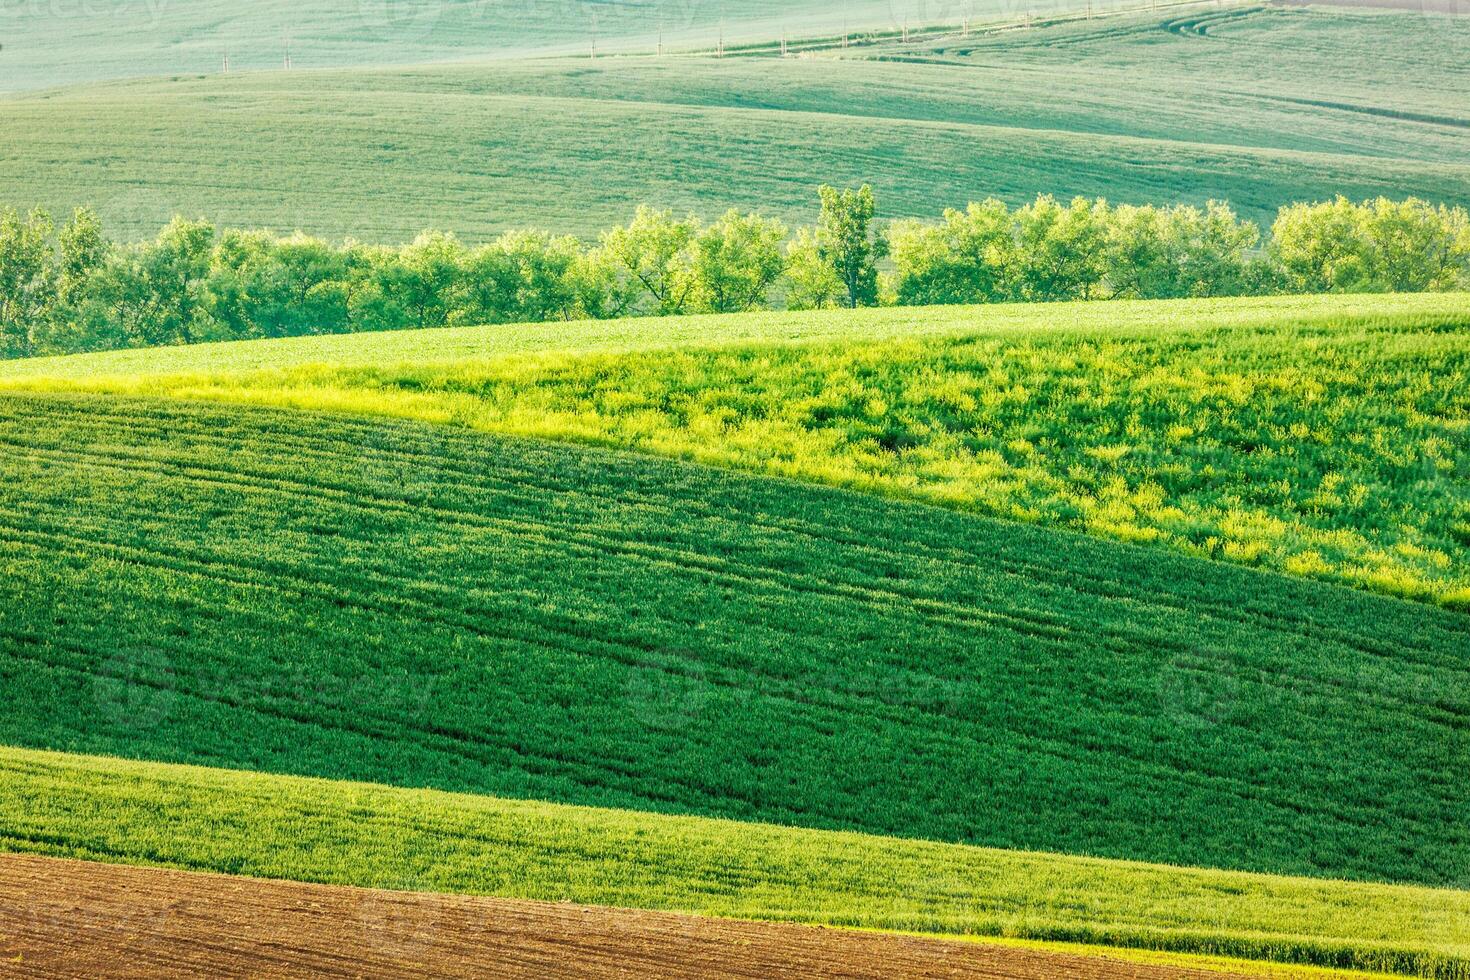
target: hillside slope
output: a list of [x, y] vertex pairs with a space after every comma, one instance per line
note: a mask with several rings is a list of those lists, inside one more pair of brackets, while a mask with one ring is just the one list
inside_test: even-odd
[[88, 391], [398, 416], [494, 432], [600, 444], [875, 492], [1328, 580], [1466, 610], [1470, 602], [1470, 295], [1433, 294], [920, 308], [675, 318], [362, 334], [133, 351], [0, 363], [0, 391]]
[[874, 498], [583, 449], [486, 438], [450, 429], [248, 409], [58, 397], [6, 397], [0, 428], [0, 555], [7, 568], [0, 617], [0, 742], [549, 799], [1200, 865], [1430, 883], [1462, 881], [1470, 856], [1466, 832], [1470, 618], [1337, 588]]
[[[1067, 975], [1095, 980], [1244, 980], [1244, 975], [1205, 969], [1191, 961], [1152, 965], [1014, 946], [576, 905], [367, 890], [0, 854], [0, 915], [8, 924], [0, 940], [0, 961], [20, 958], [33, 978], [119, 975], [117, 963], [146, 961], [149, 980], [182, 980], [247, 972], [257, 980], [309, 975], [319, 980], [390, 976], [404, 980], [600, 980], [606, 978], [689, 976], [710, 980], [762, 980], [774, 976], [840, 976], [848, 980], [886, 980], [894, 975], [920, 980], [1028, 980]], [[187, 904], [189, 916], [171, 914]]]
[[[1216, 964], [1250, 975], [1329, 980], [1317, 971], [1271, 966], [1265, 961], [1331, 964], [1461, 980], [1470, 977], [1470, 891], [1270, 876], [979, 848], [847, 833], [590, 808], [0, 748], [0, 850], [314, 882], [675, 911], [758, 920], [1105, 944], [1136, 966], [1147, 959], [1179, 972], [1195, 958], [1122, 951], [1120, 947], [1251, 958]], [[394, 904], [414, 902], [408, 895], [382, 898]], [[365, 927], [391, 924], [373, 914]], [[146, 914], [134, 927], [147, 932]]]
[[733, 205], [810, 222], [816, 184], [872, 181], [884, 217], [925, 216], [995, 194], [1017, 204], [1040, 193], [1098, 195], [1133, 204], [1228, 199], [1246, 216], [1265, 223], [1283, 203], [1328, 197], [1413, 196], [1470, 205], [1469, 35], [1416, 16], [1269, 8], [1230, 21], [1230, 38], [1207, 41], [1166, 30], [1180, 15], [1165, 13], [1095, 21], [1082, 41], [1074, 24], [973, 39], [962, 57], [949, 48], [849, 49], [847, 58], [706, 57], [538, 59], [424, 68], [197, 75], [83, 87], [0, 100], [6, 201], [58, 210], [92, 203], [111, 233], [150, 236], [177, 211], [235, 224], [398, 242], [432, 225], [478, 240], [510, 227], [536, 226], [588, 236], [627, 219], [638, 202], [698, 211], [709, 218]]
[[[595, 37], [603, 51], [654, 47], [661, 32], [669, 43], [714, 45], [722, 28], [732, 42], [751, 37], [766, 39], [781, 25], [793, 31], [832, 31], [844, 24], [888, 27], [919, 0], [847, 0], [838, 8], [809, 0], [658, 0], [643, 2], [584, 0], [508, 4], [484, 0], [252, 0], [248, 5], [221, 0], [192, 0], [186, 3], [118, 2], [94, 7], [80, 4], [7, 4], [0, 8], [0, 91], [44, 88], [75, 81], [221, 70], [227, 55], [233, 71], [282, 67], [288, 54], [295, 68], [397, 64], [435, 60], [497, 57], [560, 49], [587, 53]], [[976, 11], [994, 8], [982, 0]]]

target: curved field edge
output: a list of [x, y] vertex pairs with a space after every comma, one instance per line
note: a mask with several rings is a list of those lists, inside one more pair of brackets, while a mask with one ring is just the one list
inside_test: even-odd
[[[1375, 970], [1346, 969], [1222, 955], [1178, 952], [1129, 946], [1114, 946], [1056, 940], [1042, 940], [1013, 937], [964, 934], [942, 937], [962, 941], [1099, 958], [1119, 962], [1226, 973], [1232, 976], [1269, 977], [1278, 980], [1373, 980], [1402, 975]], [[900, 930], [873, 930], [880, 933], [926, 937], [938, 934]]]
[[903, 502], [641, 456], [388, 420], [93, 396], [0, 398], [0, 683], [0, 743], [979, 844], [1282, 873], [1451, 885], [1466, 880], [1470, 669], [1466, 616], [1301, 580]]
[[644, 323], [531, 330], [447, 331], [417, 339], [395, 335], [217, 347], [208, 353], [116, 354], [0, 366], [0, 390], [85, 390], [399, 416], [511, 434], [612, 446], [874, 492], [1286, 572], [1470, 610], [1470, 295], [1428, 297], [1339, 297], [1293, 300], [937, 309], [861, 315], [768, 315], [680, 320], [664, 331]]
[[1216, 329], [1324, 325], [1343, 318], [1445, 317], [1470, 312], [1470, 293], [1299, 295], [1181, 300], [1124, 300], [1100, 302], [1018, 303], [969, 306], [873, 308], [526, 323], [221, 342], [0, 361], [0, 387], [60, 384], [145, 387], [170, 377], [231, 375], [322, 366], [349, 367], [445, 364], [517, 354], [607, 354], [727, 345], [862, 341], [935, 336], [1030, 336], [1035, 334], [1106, 331], [1126, 334], [1189, 330], [1205, 324]]
[[[1240, 41], [1177, 36], [1175, 16], [1158, 13], [1086, 21], [976, 37], [827, 51], [842, 58], [632, 57], [521, 58], [474, 64], [181, 76], [53, 91], [0, 103], [10, 196], [61, 211], [86, 202], [100, 207], [107, 228], [133, 236], [152, 233], [175, 213], [207, 213], [226, 223], [296, 228], [369, 240], [399, 240], [435, 226], [477, 238], [528, 222], [563, 232], [596, 233], [638, 200], [714, 214], [734, 205], [807, 221], [813, 183], [874, 183], [888, 216], [919, 216], [994, 194], [1015, 204], [1041, 193], [1108, 197], [1119, 202], [1231, 200], [1248, 218], [1267, 222], [1289, 200], [1409, 194], [1448, 203], [1466, 200], [1463, 45], [1453, 30], [1437, 29], [1435, 46], [1422, 44], [1426, 19], [1405, 14], [1371, 19], [1326, 10], [1257, 9], [1229, 29]], [[297, 49], [298, 69], [322, 63]], [[586, 119], [602, 123], [589, 137]]]
[[[842, 974], [850, 979], [910, 976], [1045, 978], [1063, 975], [1105, 980], [1235, 980], [1248, 976], [1309, 980], [1376, 980], [1390, 975], [1239, 959], [1038, 941], [781, 923], [575, 903], [385, 890], [43, 856], [0, 851], [0, 962], [22, 962], [45, 976], [92, 976], [144, 950], [154, 965], [166, 961], [179, 978], [242, 972], [245, 964], [288, 966], [297, 975], [353, 977], [393, 975], [474, 977], [577, 976], [684, 975], [735, 977]], [[210, 940], [223, 932], [232, 938], [227, 947]], [[191, 911], [185, 920], [173, 914], [183, 904]]]
[[1006, 851], [748, 823], [587, 808], [6, 748], [0, 753], [0, 847], [10, 851], [314, 882], [690, 912], [746, 919], [1066, 941], [1451, 978], [1470, 977], [1470, 892], [1289, 878]]

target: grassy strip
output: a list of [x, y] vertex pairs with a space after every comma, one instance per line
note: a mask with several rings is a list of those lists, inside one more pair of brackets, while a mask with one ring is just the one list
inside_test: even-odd
[[[1376, 970], [1359, 970], [1194, 953], [1183, 953], [1135, 947], [1109, 946], [1085, 943], [965, 934], [951, 937], [962, 940], [1025, 949], [1034, 949], [1101, 958], [1116, 961], [1178, 967], [1182, 969], [1219, 971], [1237, 976], [1266, 977], [1278, 980], [1378, 980], [1397, 975]], [[934, 934], [899, 930], [876, 930], [891, 934], [930, 936]]]
[[[652, 50], [661, 35], [669, 45], [709, 48], [722, 33], [730, 43], [769, 40], [783, 29], [805, 33], [891, 23], [888, 0], [851, 0], [840, 9], [812, 0], [728, 0], [718, 6], [696, 2], [674, 14], [652, 6], [632, 5], [598, 12], [577, 7], [478, 7], [459, 4], [403, 11], [349, 0], [318, 0], [305, 9], [287, 0], [260, 0], [245, 7], [225, 0], [196, 0], [188, 4], [151, 11], [123, 4], [100, 19], [77, 7], [54, 7], [44, 16], [25, 17], [18, 8], [0, 9], [7, 37], [4, 62], [0, 62], [0, 91], [33, 89], [89, 79], [222, 72], [226, 55], [230, 73], [278, 73], [288, 55], [295, 71], [326, 66], [404, 64], [562, 51], [587, 57], [593, 37], [599, 53]], [[976, 14], [999, 13], [1006, 8], [996, 0], [978, 0]]]
[[0, 684], [0, 743], [977, 843], [1264, 871], [1442, 884], [1463, 881], [1470, 859], [1466, 836], [1470, 619], [1446, 611], [1244, 569], [873, 497], [578, 447], [479, 436], [445, 427], [303, 413], [94, 397], [0, 398]]
[[930, 308], [879, 308], [691, 316], [465, 327], [227, 342], [0, 361], [0, 388], [50, 387], [67, 383], [146, 393], [169, 381], [316, 367], [379, 367], [400, 364], [452, 364], [511, 355], [612, 353], [753, 344], [880, 341], [889, 339], [972, 335], [998, 338], [1088, 332], [1153, 335], [1198, 329], [1263, 329], [1287, 326], [1321, 326], [1351, 318], [1433, 318], [1462, 314], [1470, 303], [1470, 294], [1421, 294], [1284, 296], [1191, 300], [1139, 300]]
[[1470, 892], [1308, 880], [1014, 852], [752, 824], [645, 814], [6, 749], [0, 753], [0, 845], [10, 850], [320, 882], [676, 910], [756, 919], [1074, 941], [1458, 978], [1470, 976]]
[[[678, 321], [667, 334], [645, 323], [610, 325], [605, 336], [578, 325], [563, 337], [545, 329], [436, 332], [426, 337], [378, 336], [59, 359], [0, 369], [0, 389], [83, 389], [394, 415], [462, 424], [488, 431], [604, 444], [890, 494], [1352, 585], [1392, 595], [1470, 608], [1470, 300], [1460, 296], [1344, 298], [952, 310], [856, 315], [771, 315]], [[802, 348], [755, 343], [781, 337], [808, 341]], [[681, 342], [678, 352], [639, 348]], [[558, 343], [573, 353], [544, 353]]]

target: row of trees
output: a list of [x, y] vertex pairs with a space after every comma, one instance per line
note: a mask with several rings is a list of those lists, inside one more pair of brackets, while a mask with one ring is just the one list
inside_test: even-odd
[[1118, 206], [1082, 197], [1065, 204], [1045, 195], [1015, 210], [994, 198], [946, 213], [940, 222], [898, 221], [879, 227], [871, 188], [855, 189], [821, 188], [818, 223], [793, 234], [778, 220], [732, 210], [711, 224], [644, 207], [628, 225], [608, 231], [593, 245], [537, 231], [515, 231], [473, 248], [446, 233], [426, 232], [404, 247], [328, 242], [304, 235], [217, 228], [206, 222], [177, 218], [151, 242], [124, 245], [107, 240], [93, 211], [81, 208], [59, 229], [43, 211], [0, 210], [0, 357], [203, 341], [471, 324], [787, 308], [1214, 296], [1291, 292], [1440, 290], [1470, 287], [1470, 223], [1464, 211], [1413, 200], [1297, 204], [1282, 209], [1263, 248], [1260, 230], [1218, 202], [1198, 207]]

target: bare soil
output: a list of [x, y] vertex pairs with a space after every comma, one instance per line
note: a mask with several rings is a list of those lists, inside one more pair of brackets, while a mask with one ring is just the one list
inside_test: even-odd
[[371, 890], [103, 864], [22, 855], [0, 855], [0, 977], [464, 977], [497, 978], [723, 977], [768, 980], [781, 977], [1085, 978], [1099, 980], [1220, 979], [1224, 974], [989, 944], [573, 905]]

